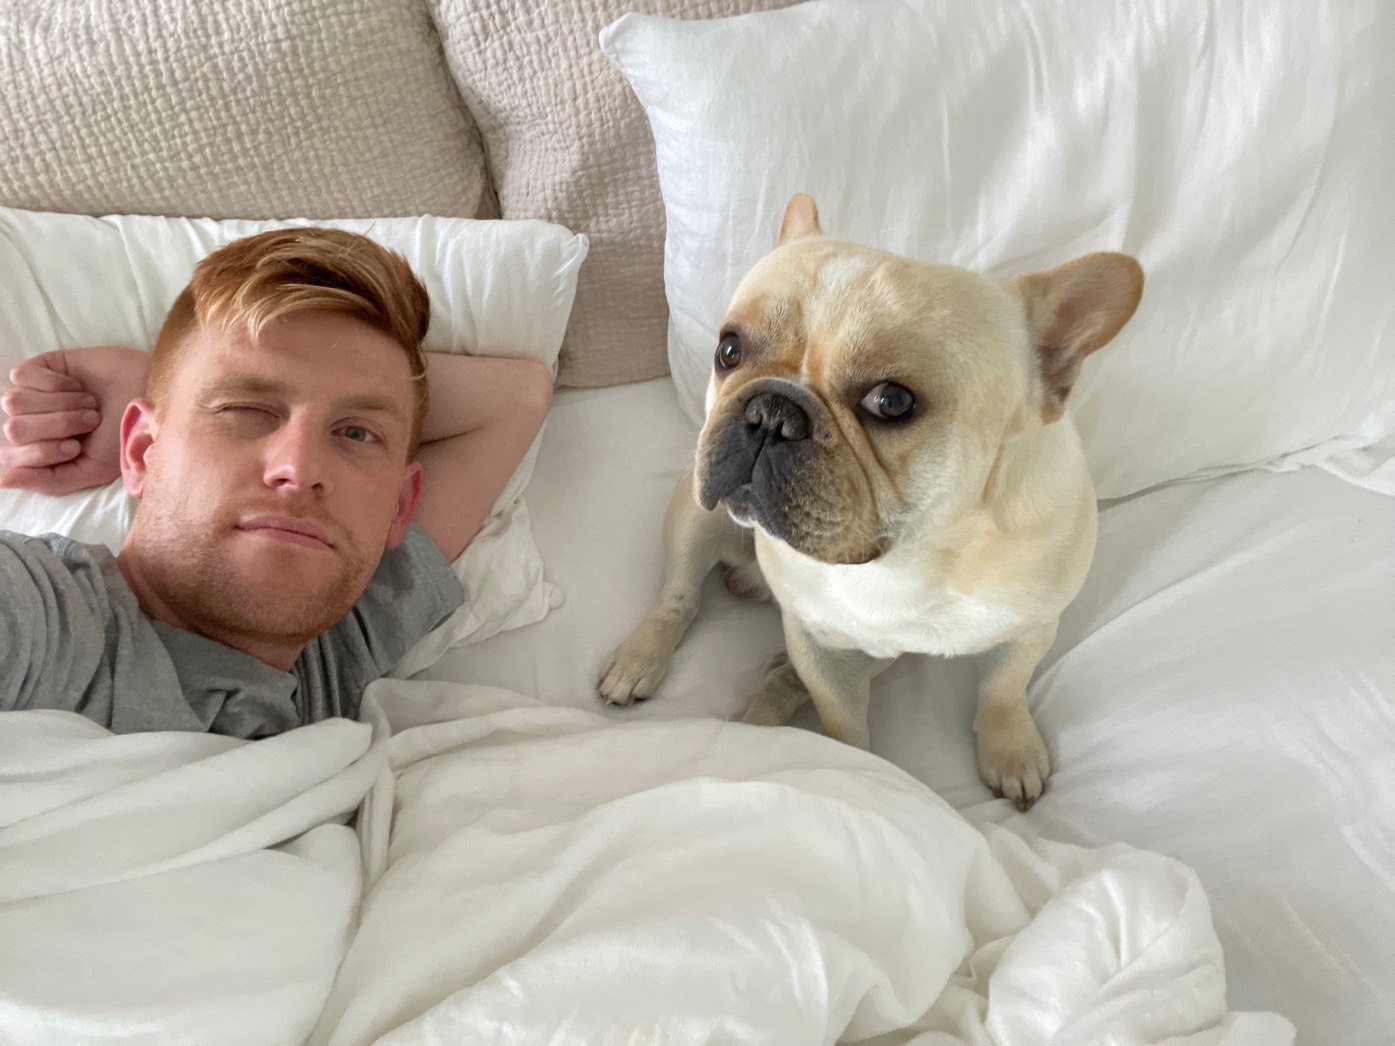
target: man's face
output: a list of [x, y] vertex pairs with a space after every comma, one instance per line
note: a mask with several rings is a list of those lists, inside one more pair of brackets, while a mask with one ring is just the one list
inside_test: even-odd
[[304, 311], [271, 322], [254, 345], [244, 336], [197, 330], [190, 332], [158, 422], [148, 404], [132, 403], [122, 429], [126, 489], [141, 500], [123, 555], [136, 561], [146, 589], [185, 627], [239, 646], [237, 641], [304, 643], [339, 621], [362, 595], [385, 550], [400, 542], [420, 491], [420, 465], [407, 462], [415, 394], [408, 356], [390, 337], [347, 315]]

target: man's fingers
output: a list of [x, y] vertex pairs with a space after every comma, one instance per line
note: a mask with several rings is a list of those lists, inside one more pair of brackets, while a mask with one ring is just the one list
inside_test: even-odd
[[44, 392], [18, 386], [7, 389], [0, 397], [0, 412], [10, 416], [29, 414], [96, 409], [99, 405], [96, 397], [84, 392]]
[[10, 417], [4, 424], [3, 432], [6, 439], [16, 446], [47, 440], [60, 440], [83, 436], [93, 431], [100, 421], [100, 416], [96, 410], [81, 410], [38, 414], [23, 414]]
[[80, 381], [61, 370], [54, 369], [55, 366], [64, 366], [59, 352], [45, 354], [18, 365], [12, 369], [9, 376], [12, 385], [44, 392], [82, 392], [83, 387]]
[[78, 440], [48, 440], [16, 446], [0, 446], [0, 470], [15, 470], [42, 469], [69, 462], [79, 455], [81, 446]]

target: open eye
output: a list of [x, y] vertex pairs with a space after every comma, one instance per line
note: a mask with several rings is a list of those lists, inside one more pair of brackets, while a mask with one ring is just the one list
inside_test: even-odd
[[743, 358], [743, 352], [739, 336], [734, 333], [728, 333], [722, 336], [717, 349], [715, 359], [715, 366], [720, 371], [728, 371], [733, 369], [741, 363]]
[[340, 431], [349, 442], [368, 444], [377, 441], [376, 435], [365, 427], [357, 425], [344, 426]]
[[888, 421], [904, 421], [910, 418], [916, 405], [916, 398], [910, 390], [899, 384], [892, 382], [882, 382], [870, 390], [861, 401], [861, 406], [875, 417]]

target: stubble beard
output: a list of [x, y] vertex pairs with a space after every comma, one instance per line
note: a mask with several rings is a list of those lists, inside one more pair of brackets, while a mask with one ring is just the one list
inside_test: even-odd
[[329, 630], [349, 613], [370, 582], [378, 560], [346, 537], [337, 540], [334, 554], [341, 567], [332, 574], [314, 566], [309, 559], [327, 554], [291, 545], [268, 547], [261, 552], [271, 563], [285, 566], [259, 571], [261, 578], [248, 578], [222, 550], [225, 537], [233, 528], [236, 519], [194, 520], [160, 511], [149, 496], [139, 506], [128, 549], [135, 551], [145, 583], [184, 628], [232, 646], [245, 643], [302, 645]]

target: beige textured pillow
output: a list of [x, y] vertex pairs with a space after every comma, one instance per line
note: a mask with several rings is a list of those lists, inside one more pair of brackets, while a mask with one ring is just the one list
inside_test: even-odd
[[0, 204], [22, 208], [98, 214], [147, 213], [225, 218], [358, 217], [423, 214], [464, 217], [495, 214], [478, 134], [447, 75], [424, 0], [0, 0]]
[[657, 180], [653, 139], [644, 113], [624, 79], [599, 50], [598, 33], [627, 11], [693, 18], [717, 17], [788, 6], [792, 0], [551, 0], [547, 3], [521, 3], [516, 0], [431, 0], [451, 71], [482, 133], [503, 218], [541, 218], [589, 235], [590, 255], [580, 274], [577, 296], [561, 358], [561, 385], [602, 386], [646, 379], [667, 373], [667, 312], [663, 282], [664, 211]]

